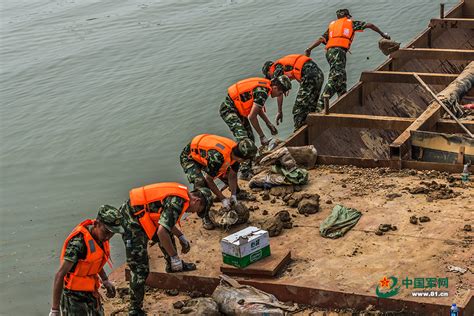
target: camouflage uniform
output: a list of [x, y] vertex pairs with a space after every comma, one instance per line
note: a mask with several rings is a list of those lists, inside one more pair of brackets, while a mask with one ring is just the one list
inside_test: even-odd
[[[222, 118], [226, 124], [227, 124], [236, 140], [239, 141], [245, 138], [248, 138], [255, 142], [255, 139], [251, 125], [248, 118], [242, 116], [238, 111], [234, 103], [230, 97], [227, 95], [225, 100], [221, 105], [219, 111]], [[253, 91], [254, 103], [262, 107], [264, 106], [267, 99], [269, 95], [269, 89], [262, 87], [256, 87]], [[247, 173], [251, 172], [251, 161], [247, 161], [242, 163], [239, 170], [243, 173]]]
[[[100, 300], [100, 296], [98, 292], [80, 291], [71, 290], [64, 288], [61, 296], [60, 307], [62, 314], [71, 316], [80, 315], [84, 315], [95, 316], [104, 315], [104, 311]], [[65, 248], [64, 260], [74, 263], [70, 271], [75, 271], [78, 261], [86, 259], [88, 251], [82, 233], [79, 233], [69, 240]], [[123, 233], [123, 229], [120, 225], [123, 219], [120, 213], [115, 207], [108, 205], [102, 205], [99, 209], [97, 217], [98, 221], [102, 222], [109, 231], [115, 233]], [[91, 233], [93, 226], [91, 225], [86, 227]], [[103, 248], [102, 242], [96, 240], [98, 245]]]
[[[208, 150], [207, 153], [208, 154], [207, 161], [208, 162], [207, 166], [204, 166], [194, 160], [190, 156], [190, 144], [188, 144], [181, 153], [180, 158], [180, 162], [189, 182], [194, 185], [194, 188], [207, 187], [207, 185], [202, 172], [203, 171], [214, 179], [217, 176], [221, 167], [224, 163], [224, 157], [221, 153], [216, 150]], [[238, 172], [240, 164], [236, 162], [230, 167], [236, 172]]]
[[[320, 111], [324, 108], [324, 102], [323, 95], [327, 94], [330, 98], [336, 94], [340, 96], [347, 92], [347, 77], [345, 67], [346, 69], [346, 59], [347, 49], [340, 47], [332, 47], [327, 50], [326, 54], [326, 58], [330, 66], [330, 72], [329, 70], [328, 80], [321, 95], [318, 103], [317, 110]], [[354, 31], [363, 31], [366, 27], [367, 23], [360, 21], [353, 21], [353, 27]], [[329, 31], [327, 30], [322, 36], [327, 42], [329, 39]]]
[[[316, 111], [318, 98], [324, 81], [324, 75], [323, 73], [314, 61], [308, 61], [303, 65], [302, 72], [302, 76], [296, 100], [292, 110], [295, 130], [304, 125], [308, 113]], [[284, 74], [284, 70], [282, 64], [276, 64], [274, 69], [273, 78], [279, 77]]]
[[[145, 282], [149, 272], [149, 262], [147, 246], [148, 244], [148, 238], [145, 232], [142, 228], [137, 217], [132, 214], [141, 209], [135, 209], [130, 205], [130, 201], [126, 201], [120, 208], [124, 218], [123, 225], [125, 232], [122, 236], [125, 245], [127, 262], [131, 272], [130, 287], [130, 306], [129, 315], [146, 315], [142, 309], [145, 292]], [[158, 223], [168, 231], [174, 248], [176, 249], [175, 240], [171, 230], [176, 224], [184, 206], [185, 200], [176, 196], [169, 196], [163, 200], [162, 212]], [[169, 270], [171, 265], [171, 261], [170, 257], [166, 251], [161, 245], [156, 234], [152, 240], [158, 244], [166, 261], [167, 270]], [[150, 212], [158, 212], [160, 207], [159, 203], [149, 203]]]
[[[64, 288], [60, 304], [62, 315], [69, 316], [81, 316], [83, 315], [98, 316], [104, 315], [104, 310], [96, 292], [75, 291]], [[82, 234], [79, 234], [69, 240], [65, 250], [64, 260], [74, 263], [71, 272], [75, 269], [78, 261], [87, 257], [87, 248]], [[91, 231], [92, 226], [88, 226], [88, 230]], [[95, 241], [101, 246], [103, 245], [99, 242]]]

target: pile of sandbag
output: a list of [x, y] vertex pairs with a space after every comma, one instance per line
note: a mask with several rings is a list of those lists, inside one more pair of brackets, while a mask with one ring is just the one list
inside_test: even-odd
[[209, 212], [209, 217], [211, 221], [215, 226], [220, 228], [227, 229], [233, 225], [244, 224], [249, 220], [250, 215], [249, 210], [247, 206], [241, 202], [237, 202], [236, 204], [232, 204], [230, 208], [221, 207], [220, 209], [211, 208]]
[[307, 169], [313, 168], [316, 162], [317, 156], [317, 151], [313, 145], [308, 146], [292, 147], [277, 147], [269, 151], [263, 151], [256, 160], [254, 168], [255, 176], [249, 181], [249, 188], [270, 188], [275, 186], [288, 185], [302, 185], [307, 184], [309, 176]]

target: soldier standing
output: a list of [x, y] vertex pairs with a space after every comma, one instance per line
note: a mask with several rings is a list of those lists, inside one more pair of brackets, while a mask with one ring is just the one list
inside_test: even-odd
[[378, 27], [373, 24], [360, 21], [353, 21], [348, 9], [341, 9], [336, 11], [337, 19], [329, 24], [328, 30], [315, 42], [309, 47], [305, 51], [306, 56], [310, 56], [311, 51], [322, 43], [326, 43], [326, 58], [330, 66], [330, 70], [327, 83], [321, 95], [316, 110], [321, 111], [324, 106], [323, 96], [327, 94], [330, 98], [337, 93], [338, 97], [347, 92], [346, 58], [346, 55], [349, 50], [354, 38], [356, 32], [361, 32], [368, 28], [378, 33], [386, 39], [391, 39], [387, 33], [383, 33]]
[[98, 291], [101, 282], [106, 289], [108, 297], [115, 297], [115, 287], [108, 279], [103, 267], [110, 257], [109, 239], [116, 233], [123, 233], [121, 213], [115, 208], [105, 204], [99, 210], [96, 220], [87, 219], [78, 225], [65, 240], [61, 254], [61, 265], [54, 278], [52, 306], [49, 316], [60, 316], [60, 308], [63, 315], [78, 316], [82, 315], [101, 316], [104, 312]]
[[[285, 74], [291, 80], [296, 79], [300, 84], [300, 86], [292, 112], [293, 113], [294, 127], [295, 131], [299, 128], [304, 125], [308, 113], [315, 112], [317, 103], [324, 79], [324, 74], [317, 65], [311, 58], [304, 55], [296, 54], [288, 55], [274, 62], [270, 61], [265, 62], [262, 71], [264, 75], [267, 79], [272, 79]], [[282, 96], [278, 100], [278, 112], [276, 118], [276, 125], [283, 121], [282, 102]]]

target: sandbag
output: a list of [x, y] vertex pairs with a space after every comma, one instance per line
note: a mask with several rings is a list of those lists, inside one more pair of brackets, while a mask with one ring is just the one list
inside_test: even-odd
[[201, 297], [203, 298], [197, 298], [186, 301], [183, 306], [180, 310], [179, 315], [192, 315], [199, 316], [203, 315], [210, 316], [217, 316], [221, 315], [218, 305], [212, 298]]
[[379, 40], [379, 48], [382, 52], [383, 54], [387, 56], [396, 51], [399, 50], [401, 44], [392, 40], [388, 40], [388, 39], [383, 38]]
[[276, 316], [282, 316], [286, 314], [286, 312], [291, 312], [296, 310], [296, 306], [288, 306], [277, 300], [275, 296], [257, 289], [251, 286], [243, 285], [239, 284], [236, 280], [222, 274], [220, 285], [217, 286], [212, 295], [212, 297], [217, 303], [221, 312], [226, 315], [244, 316], [259, 316], [263, 315]]
[[232, 205], [230, 209], [222, 207], [218, 210], [212, 208], [209, 212], [209, 217], [211, 221], [215, 226], [226, 229], [233, 225], [243, 224], [247, 222], [250, 216], [249, 211], [246, 205], [238, 201], [236, 205]]

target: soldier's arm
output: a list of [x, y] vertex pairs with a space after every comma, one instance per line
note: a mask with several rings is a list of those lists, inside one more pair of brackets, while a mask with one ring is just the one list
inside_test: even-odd
[[207, 174], [205, 176], [205, 180], [210, 190], [222, 201], [225, 197], [219, 189], [215, 183], [213, 178]]
[[176, 196], [172, 196], [165, 199], [163, 205], [163, 209], [159, 221], [159, 225], [157, 233], [160, 243], [167, 252], [169, 256], [173, 257], [177, 255], [177, 251], [173, 246], [171, 239], [171, 235], [180, 215], [184, 206], [184, 199]]
[[320, 44], [325, 43], [326, 43], [329, 37], [329, 31], [327, 30], [324, 34], [308, 47], [305, 51], [305, 55], [309, 57], [311, 53], [312, 50], [320, 45]]
[[219, 171], [222, 166], [224, 162], [224, 158], [222, 154], [215, 150], [209, 150], [207, 159], [208, 163], [204, 170], [206, 171], [205, 180], [207, 185], [212, 192], [222, 201], [225, 197], [221, 192], [215, 183], [214, 178], [218, 175]]
[[250, 112], [249, 117], [248, 117], [253, 127], [256, 131], [260, 138], [266, 137], [265, 136], [265, 135], [258, 121], [258, 116], [263, 110], [261, 106], [255, 103], [254, 103]]
[[386, 33], [382, 32], [377, 26], [371, 23], [359, 22], [364, 26], [356, 27], [356, 25], [355, 25], [357, 21], [355, 22], [354, 23], [354, 29], [355, 31], [359, 31], [364, 29], [367, 28], [372, 30], [376, 32], [386, 39], [390, 39], [390, 36]]
[[52, 310], [59, 310], [60, 299], [63, 289], [64, 278], [67, 273], [71, 270], [74, 264], [74, 262], [64, 260], [61, 265], [55, 276], [53, 286], [52, 304], [51, 307]]
[[238, 185], [237, 180], [237, 173], [233, 168], [229, 168], [228, 176], [229, 188], [231, 192], [231, 195], [236, 196], [237, 192]]

